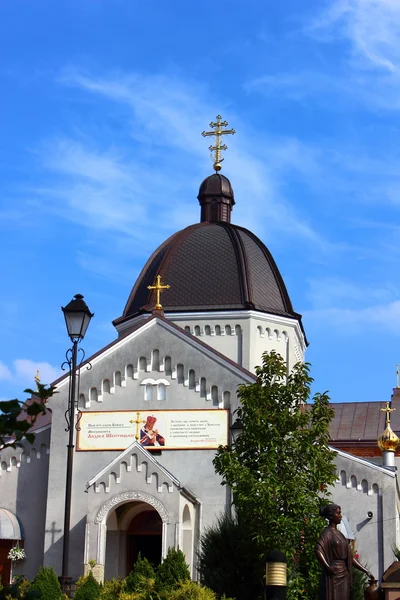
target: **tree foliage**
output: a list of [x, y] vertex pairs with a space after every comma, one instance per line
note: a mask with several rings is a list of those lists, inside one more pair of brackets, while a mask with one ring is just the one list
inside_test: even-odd
[[157, 584], [159, 589], [166, 590], [172, 589], [180, 583], [190, 579], [190, 575], [188, 566], [186, 563], [185, 556], [180, 549], [175, 550], [174, 548], [170, 547], [164, 560], [157, 568]]
[[279, 354], [272, 352], [263, 354], [262, 366], [256, 369], [257, 383], [240, 386], [238, 393], [241, 405], [235, 413], [243, 426], [242, 432], [230, 446], [220, 447], [214, 460], [215, 470], [232, 489], [234, 505], [241, 523], [249, 532], [256, 553], [262, 563], [266, 552], [277, 549], [287, 554], [290, 580], [291, 598], [316, 598], [320, 569], [314, 554], [315, 543], [325, 523], [319, 514], [322, 497], [328, 495], [328, 486], [335, 483], [334, 452], [329, 449], [329, 423], [334, 413], [329, 404], [328, 394], [316, 394], [309, 405], [311, 382], [308, 364], [298, 363], [288, 375], [285, 362]]
[[91, 570], [85, 578], [84, 578], [79, 587], [77, 587], [75, 595], [75, 600], [97, 600], [100, 595], [100, 586], [94, 577]]
[[32, 399], [26, 402], [22, 402], [16, 399], [5, 401], [0, 401], [0, 448], [13, 447], [21, 446], [21, 441], [24, 437], [29, 443], [33, 443], [35, 437], [34, 433], [29, 432], [39, 416], [51, 410], [46, 407], [47, 400], [56, 393], [54, 386], [47, 386], [38, 382], [36, 392], [29, 388], [23, 391], [32, 395]]
[[263, 575], [264, 567], [259, 559], [255, 546], [251, 539], [251, 535], [246, 526], [241, 523], [236, 515], [230, 516], [224, 512], [214, 524], [206, 529], [200, 538], [200, 549], [198, 557], [198, 569], [200, 573], [202, 584], [211, 589], [220, 597], [224, 595], [242, 600], [254, 600], [262, 594], [263, 588]]
[[40, 567], [38, 572], [32, 582], [30, 590], [34, 590], [40, 592], [40, 598], [43, 600], [62, 600], [63, 596], [58, 579], [53, 567]]

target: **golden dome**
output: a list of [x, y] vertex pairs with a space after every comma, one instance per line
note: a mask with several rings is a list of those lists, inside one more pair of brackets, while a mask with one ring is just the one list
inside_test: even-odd
[[395, 452], [399, 444], [399, 439], [397, 435], [393, 431], [391, 428], [390, 423], [387, 423], [387, 427], [378, 439], [378, 444], [379, 448], [383, 451], [391, 451]]

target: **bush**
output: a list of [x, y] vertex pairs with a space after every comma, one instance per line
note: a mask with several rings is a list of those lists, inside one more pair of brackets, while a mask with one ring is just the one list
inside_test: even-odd
[[104, 582], [103, 586], [101, 587], [99, 599], [102, 600], [119, 600], [120, 596], [125, 590], [126, 585], [125, 580], [121, 579], [113, 579]]
[[40, 598], [40, 592], [33, 590], [29, 591], [30, 582], [22, 576], [15, 577], [15, 579], [13, 584], [8, 585], [4, 587], [0, 586], [0, 600], [34, 600]]
[[56, 574], [53, 567], [40, 567], [38, 572], [31, 584], [30, 590], [41, 592], [41, 600], [62, 600], [63, 596], [61, 588]]
[[253, 600], [262, 596], [263, 590], [263, 564], [251, 539], [248, 530], [237, 517], [222, 514], [217, 520], [213, 526], [207, 528], [201, 538], [198, 560], [198, 567], [201, 577], [201, 582], [216, 593], [219, 598], [224, 595], [242, 600]]
[[352, 572], [352, 581], [350, 593], [350, 600], [364, 600], [364, 591], [368, 583], [368, 578], [366, 574], [357, 569], [353, 567]]
[[156, 575], [154, 569], [150, 562], [145, 558], [141, 557], [139, 552], [138, 558], [135, 564], [133, 570], [129, 574], [125, 580], [125, 588], [127, 592], [143, 592], [146, 588], [146, 584], [147, 580], [156, 580]]
[[189, 581], [182, 581], [172, 590], [168, 592], [167, 596], [168, 600], [216, 600], [216, 595], [213, 591], [206, 587], [198, 585], [198, 584], [192, 581], [188, 580]]
[[74, 598], [76, 600], [98, 600], [100, 595], [100, 586], [94, 577], [92, 572], [90, 571], [86, 577], [82, 579], [76, 591]]
[[185, 556], [180, 549], [176, 550], [173, 548], [169, 548], [168, 551], [167, 556], [163, 562], [157, 567], [157, 586], [160, 591], [170, 590], [177, 586], [180, 582], [190, 580], [189, 568], [185, 560]]

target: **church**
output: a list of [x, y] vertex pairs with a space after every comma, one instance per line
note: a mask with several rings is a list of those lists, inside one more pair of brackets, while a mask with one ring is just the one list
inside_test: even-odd
[[[281, 274], [269, 250], [251, 231], [230, 222], [235, 199], [231, 181], [221, 173], [221, 136], [232, 132], [219, 115], [205, 136], [216, 136], [214, 172], [201, 183], [198, 194], [200, 221], [176, 233], [159, 246], [145, 264], [129, 296], [122, 314], [114, 320], [116, 339], [80, 365], [77, 380], [77, 427], [73, 460], [69, 574], [75, 579], [88, 571], [90, 561], [95, 562], [94, 573], [99, 580], [128, 575], [139, 552], [157, 565], [171, 547], [183, 549], [193, 579], [197, 579], [196, 558], [200, 535], [222, 512], [230, 510], [231, 496], [214, 471], [212, 460], [219, 445], [229, 443], [234, 429], [238, 386], [255, 382], [255, 369], [265, 351], [275, 350], [285, 358], [288, 370], [304, 359], [308, 343], [300, 314], [295, 312]], [[69, 375], [56, 381], [57, 393], [49, 402], [50, 412], [37, 423], [35, 444], [24, 443], [23, 448], [0, 450], [0, 571], [4, 583], [19, 572], [32, 579], [40, 565], [51, 565], [61, 574], [67, 446], [65, 415], [69, 397]], [[331, 431], [332, 445], [337, 451], [337, 482], [331, 499], [343, 506], [343, 530], [370, 569], [378, 576], [393, 562], [392, 546], [399, 545], [397, 474], [395, 452], [398, 442], [381, 435], [383, 459], [376, 442], [383, 430], [390, 432], [390, 404], [362, 402], [359, 406], [335, 405], [336, 415]], [[15, 544], [25, 548], [26, 559], [12, 564], [6, 556]], [[400, 395], [396, 389], [393, 398], [400, 404]]]

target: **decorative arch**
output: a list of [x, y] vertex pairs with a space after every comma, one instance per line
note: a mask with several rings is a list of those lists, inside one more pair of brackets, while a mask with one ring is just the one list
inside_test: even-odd
[[164, 505], [157, 499], [153, 496], [145, 492], [139, 491], [130, 491], [115, 495], [104, 503], [97, 513], [94, 522], [105, 526], [109, 512], [118, 506], [118, 505], [133, 501], [139, 501], [144, 502], [152, 506], [158, 513], [165, 524], [169, 524], [171, 521], [170, 517]]

